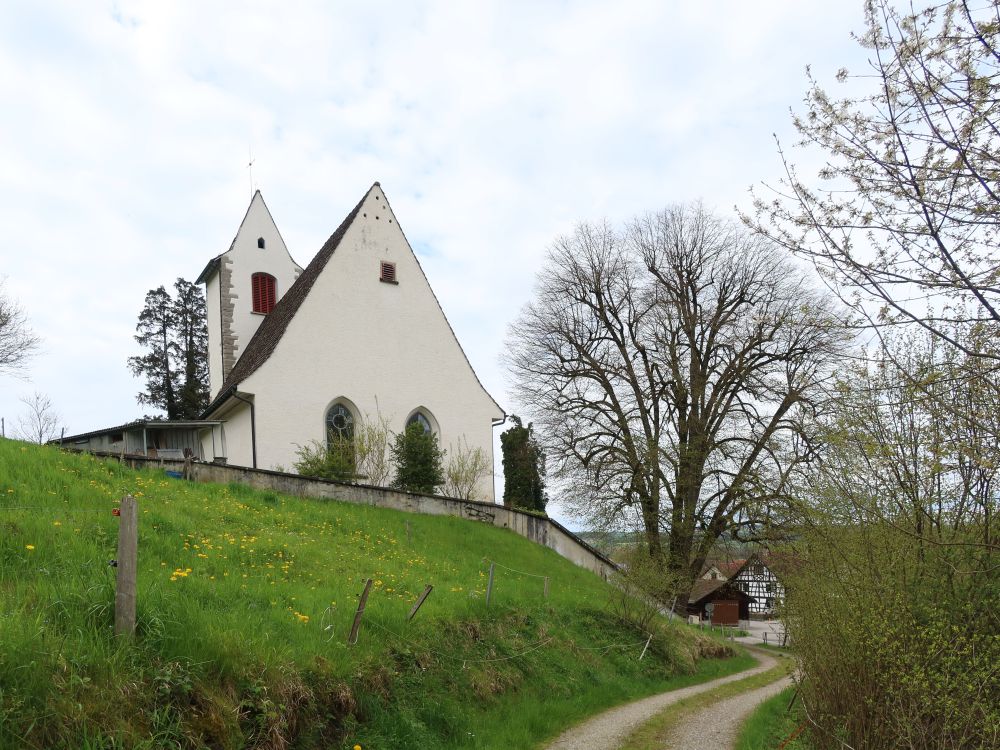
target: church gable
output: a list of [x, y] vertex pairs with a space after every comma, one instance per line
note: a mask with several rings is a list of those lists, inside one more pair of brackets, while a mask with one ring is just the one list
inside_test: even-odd
[[[351, 360], [364, 368], [364, 360], [381, 363], [429, 360], [438, 357], [448, 360], [451, 379], [458, 365], [473, 380], [501, 418], [504, 412], [480, 384], [392, 211], [379, 183], [375, 183], [339, 226], [261, 326], [222, 387], [218, 400], [247, 380], [273, 357], [291, 325], [302, 330], [303, 338], [321, 347], [336, 339], [346, 345], [362, 347], [353, 352]], [[290, 352], [282, 352], [275, 367], [288, 362]], [[300, 311], [308, 300], [311, 310], [300, 318]], [[442, 361], [430, 369], [441, 375]], [[321, 291], [313, 291], [322, 277]]]
[[[303, 345], [343, 347], [337, 367], [354, 372], [368, 372], [375, 382], [387, 382], [394, 371], [422, 383], [428, 391], [441, 391], [467, 379], [492, 406], [498, 418], [504, 413], [481, 385], [448, 321], [379, 183], [375, 183], [344, 223], [328, 244], [331, 251], [318, 260], [314, 278], [287, 330], [299, 334]], [[306, 353], [286, 351], [280, 344], [276, 350], [277, 366]]]
[[[233, 461], [267, 467], [294, 466], [297, 447], [328, 440], [329, 429], [343, 429], [356, 420], [376, 419], [398, 434], [413, 420], [435, 433], [450, 457], [460, 451], [481, 450], [492, 465], [492, 426], [504, 417], [503, 410], [482, 386], [449, 324], [378, 182], [357, 204], [262, 323], [205, 415], [224, 415], [237, 405], [252, 416], [246, 426], [253, 457], [230, 451]], [[482, 477], [476, 494], [485, 499], [493, 498], [492, 476]], [[238, 429], [227, 424], [228, 443], [233, 446]]]

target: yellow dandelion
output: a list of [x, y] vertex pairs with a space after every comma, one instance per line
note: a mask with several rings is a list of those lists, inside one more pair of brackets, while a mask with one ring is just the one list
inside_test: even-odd
[[35, 546], [31, 544], [26, 544], [25, 546], [26, 550], [30, 551], [34, 551], [35, 550]]

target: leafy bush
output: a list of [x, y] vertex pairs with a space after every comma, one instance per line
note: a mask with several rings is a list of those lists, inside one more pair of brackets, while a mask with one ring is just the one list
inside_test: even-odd
[[814, 476], [806, 492], [811, 504], [800, 538], [787, 549], [785, 618], [806, 675], [802, 693], [804, 705], [819, 726], [812, 739], [817, 748], [840, 748], [841, 739], [853, 747], [994, 749], [1000, 742], [1000, 617], [1000, 587], [995, 486], [1000, 477], [1000, 450], [996, 444], [997, 389], [982, 379], [980, 362], [939, 350], [931, 341], [908, 338], [881, 353], [881, 360], [859, 369], [840, 384], [836, 413], [827, 438], [829, 450], [822, 472]]
[[356, 455], [353, 441], [337, 438], [332, 438], [327, 444], [314, 440], [304, 446], [298, 446], [297, 454], [299, 458], [293, 465], [298, 473], [305, 476], [341, 481], [352, 481], [356, 476]]

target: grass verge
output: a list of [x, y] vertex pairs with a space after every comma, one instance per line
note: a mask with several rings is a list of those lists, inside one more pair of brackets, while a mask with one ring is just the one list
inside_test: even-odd
[[[129, 471], [116, 463], [0, 439], [0, 748], [302, 748], [477, 748], [526, 747], [603, 708], [667, 689], [676, 680], [707, 678], [734, 665], [712, 658], [733, 656], [728, 644], [661, 619], [652, 624], [654, 637], [644, 660], [637, 660], [648, 633], [611, 615], [608, 584], [552, 552], [503, 529], [456, 518], [418, 515], [338, 502], [297, 498], [230, 485], [195, 484], [171, 479], [159, 471]], [[126, 492], [140, 501], [136, 640], [123, 640], [112, 635], [117, 519], [111, 511]], [[357, 646], [345, 644], [360, 592], [368, 576], [374, 581]], [[412, 623], [406, 614], [427, 583], [434, 591]], [[490, 608], [484, 598], [490, 560], [498, 563]], [[550, 578], [549, 595], [544, 598], [542, 575]]]
[[765, 701], [755, 710], [744, 724], [737, 739], [736, 750], [773, 750], [787, 741], [782, 750], [806, 750], [810, 747], [805, 738], [800, 735], [788, 741], [799, 730], [803, 720], [800, 712], [794, 704], [789, 712], [789, 706], [796, 689], [793, 685]]
[[733, 681], [674, 703], [633, 732], [622, 745], [632, 750], [658, 750], [664, 746], [664, 742], [675, 726], [692, 714], [719, 701], [769, 684], [791, 673], [794, 668], [794, 662], [790, 659], [780, 659], [774, 667], [765, 671], [740, 680]]

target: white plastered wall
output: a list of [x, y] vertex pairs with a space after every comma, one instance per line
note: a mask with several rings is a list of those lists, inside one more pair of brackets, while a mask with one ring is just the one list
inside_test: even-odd
[[206, 313], [206, 323], [208, 330], [208, 347], [210, 396], [214, 398], [218, 393], [223, 381], [222, 374], [222, 348], [220, 285], [219, 273], [215, 272], [207, 281], [205, 287]]
[[[232, 329], [235, 336], [235, 355], [233, 363], [238, 359], [265, 316], [253, 311], [251, 277], [256, 272], [268, 273], [276, 278], [276, 300], [283, 296], [302, 270], [293, 260], [259, 191], [253, 197], [245, 217], [229, 250], [221, 256], [219, 268], [206, 283], [207, 324], [209, 328], [209, 357], [211, 397], [217, 396], [224, 380], [222, 351], [224, 346], [222, 313], [223, 295], [231, 293], [234, 305]], [[228, 272], [232, 289], [220, 288], [222, 274]], [[264, 249], [258, 248], [258, 241], [263, 237]], [[224, 268], [228, 260], [228, 271]]]
[[[222, 426], [227, 462], [232, 465], [253, 467], [253, 450], [251, 410], [250, 405], [241, 403], [223, 417], [226, 421]], [[258, 460], [258, 467], [262, 466]]]
[[[245, 219], [238, 232], [232, 247], [226, 255], [231, 261], [233, 292], [235, 296], [234, 325], [237, 346], [236, 353], [237, 360], [265, 316], [252, 312], [252, 297], [251, 278], [253, 273], [262, 272], [270, 274], [276, 278], [276, 299], [280, 299], [292, 284], [301, 270], [293, 261], [259, 192], [254, 196]], [[264, 238], [265, 249], [258, 248], [258, 238]]]
[[[376, 185], [368, 194], [357, 216], [268, 360], [239, 387], [241, 391], [255, 393], [259, 468], [292, 467], [297, 444], [325, 439], [325, 411], [339, 397], [350, 400], [362, 414], [386, 416], [393, 431], [402, 431], [407, 417], [419, 406], [430, 413], [443, 449], [467, 441], [470, 448], [482, 448], [493, 467], [492, 421], [504, 414], [480, 384], [460, 348], [380, 188]], [[395, 262], [398, 285], [379, 281], [380, 261]], [[492, 474], [480, 480], [478, 499], [494, 501]]]

